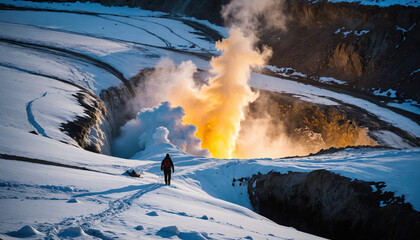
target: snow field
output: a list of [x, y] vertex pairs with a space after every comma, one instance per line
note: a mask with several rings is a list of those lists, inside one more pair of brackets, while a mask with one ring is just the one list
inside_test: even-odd
[[7, 126], [26, 130], [27, 132], [34, 131], [48, 138], [52, 138], [58, 141], [65, 141], [77, 145], [76, 142], [60, 130], [61, 123], [72, 120], [77, 116], [84, 116], [84, 110], [72, 95], [80, 91], [80, 89], [76, 87], [51, 79], [39, 76], [35, 76], [24, 72], [0, 66], [0, 77], [2, 84], [0, 91], [0, 100], [2, 103], [0, 111], [7, 114], [0, 114], [0, 125]]
[[0, 57], [0, 63], [4, 66], [22, 70], [28, 72], [57, 78], [74, 83], [99, 95], [101, 90], [104, 89], [121, 84], [121, 80], [116, 77], [105, 70], [96, 66], [91, 63], [78, 61], [69, 56], [61, 56], [54, 52], [49, 53], [45, 52], [40, 52], [29, 47], [22, 47], [5, 43], [0, 43], [0, 50], [4, 53]]
[[83, 149], [59, 142], [52, 139], [41, 136], [28, 133], [26, 130], [7, 126], [0, 125], [1, 135], [0, 134], [1, 154], [18, 155], [24, 157], [44, 160], [59, 163], [84, 167], [88, 166], [94, 170], [120, 175], [128, 169], [146, 167], [155, 162], [149, 161], [133, 161], [90, 152]]
[[396, 102], [391, 102], [386, 105], [390, 106], [400, 108], [407, 111], [414, 113], [418, 115], [420, 115], [420, 106], [417, 102], [410, 99], [409, 100], [405, 100], [405, 101], [401, 103]]
[[[115, 6], [111, 7], [104, 6], [98, 3], [84, 3], [80, 2], [68, 3], [62, 3], [54, 2], [48, 3], [36, 2], [22, 1], [0, 0], [0, 3], [9, 4], [20, 7], [30, 7], [35, 8], [57, 10], [74, 11], [84, 13], [106, 14], [111, 15], [115, 15], [126, 16], [134, 18], [139, 17], [164, 17], [169, 14], [165, 13], [156, 11], [145, 10], [138, 8], [131, 8], [126, 6], [118, 7]], [[180, 18], [187, 20], [195, 22], [202, 24], [219, 32], [222, 36], [227, 37], [227, 32], [225, 28], [220, 26], [215, 25], [205, 20], [201, 20], [191, 17], [184, 16]]]
[[[30, 11], [25, 11], [3, 10], [0, 15], [0, 21], [35, 26], [60, 32], [71, 32], [85, 34], [93, 37], [123, 40], [127, 42], [131, 42], [149, 46], [173, 48], [197, 52], [208, 52], [216, 53], [214, 47], [214, 43], [204, 40], [201, 35], [196, 34], [197, 30], [187, 26], [178, 20], [168, 19], [164, 17], [121, 16], [105, 15], [90, 15], [74, 13], [58, 12]], [[54, 19], [53, 24], [50, 19]]]
[[[173, 187], [164, 186], [159, 176], [160, 156], [155, 153], [152, 157], [139, 160], [125, 160], [87, 152], [49, 139], [34, 135], [24, 139], [36, 145], [26, 153], [28, 144], [17, 144], [22, 137], [18, 133], [14, 141], [2, 139], [1, 144], [11, 152], [21, 155], [32, 155], [54, 159], [54, 155], [49, 154], [42, 146], [49, 147], [53, 146], [61, 162], [73, 165], [81, 165], [113, 174], [99, 173], [5, 160], [1, 160], [0, 174], [2, 178], [2, 186], [12, 186], [13, 190], [2, 188], [2, 195], [17, 199], [0, 200], [2, 204], [28, 209], [34, 207], [41, 209], [64, 206], [71, 209], [73, 205], [67, 207], [66, 204], [75, 204], [78, 208], [70, 213], [61, 211], [33, 211], [24, 223], [18, 223], [21, 219], [7, 211], [4, 216], [12, 216], [0, 231], [5, 232], [18, 229], [11, 227], [16, 225], [23, 226], [28, 224], [36, 228], [59, 232], [65, 230], [70, 222], [72, 226], [81, 226], [86, 231], [92, 229], [109, 230], [108, 236], [147, 237], [155, 238], [160, 229], [175, 225], [180, 233], [199, 234], [219, 239], [225, 239], [251, 236], [256, 239], [265, 238], [273, 239], [288, 236], [298, 239], [310, 239], [289, 228], [283, 228], [249, 210], [249, 204], [245, 196], [246, 190], [230, 185], [233, 178], [248, 177], [257, 172], [266, 173], [272, 170], [284, 172], [289, 171], [309, 171], [317, 169], [328, 169], [348, 177], [371, 181], [386, 181], [388, 185], [387, 190], [397, 190], [397, 194], [406, 194], [407, 199], [418, 209], [420, 197], [416, 191], [419, 178], [416, 169], [420, 168], [419, 149], [397, 150], [348, 150], [328, 155], [276, 160], [268, 159], [231, 160], [196, 158], [172, 149], [176, 172], [173, 177]], [[128, 169], [131, 163], [136, 172], [146, 171], [141, 179], [134, 179], [118, 174], [123, 172], [120, 163], [125, 163]], [[40, 219], [58, 219], [53, 224], [54, 228], [49, 230]], [[2, 127], [2, 131], [16, 131], [15, 129]], [[77, 199], [78, 203], [67, 203], [73, 199]], [[64, 218], [66, 225], [58, 221]], [[143, 230], [134, 230], [141, 225]], [[33, 223], [38, 222], [39, 226]]]
[[[11, 207], [4, 208], [1, 222], [0, 234], [17, 230], [16, 226], [30, 225], [49, 236], [66, 230], [70, 227], [80, 227], [87, 233], [92, 229], [98, 229], [107, 236], [124, 236], [131, 238], [146, 237], [155, 238], [160, 229], [170, 226], [176, 226], [180, 232], [178, 236], [201, 235], [219, 239], [229, 239], [250, 236], [257, 238], [277, 239], [286, 236], [298, 239], [310, 239], [314, 237], [289, 228], [281, 227], [246, 208], [213, 197], [201, 189], [201, 183], [187, 176], [183, 176], [183, 172], [190, 171], [190, 166], [195, 166], [195, 169], [205, 169], [209, 167], [208, 159], [197, 159], [190, 157], [176, 159], [177, 163], [172, 187], [168, 187], [158, 182], [160, 161], [125, 160], [87, 152], [49, 139], [34, 135], [27, 138], [24, 145], [17, 143], [23, 137], [18, 134], [11, 142], [1, 138], [2, 151], [30, 155], [53, 160], [55, 156], [46, 152], [43, 146], [53, 148], [60, 157], [57, 161], [73, 165], [83, 165], [90, 169], [101, 170], [107, 173], [100, 173], [8, 160], [0, 160], [1, 194], [7, 199], [1, 199], [0, 203]], [[137, 165], [135, 171], [147, 170], [140, 179], [132, 178], [122, 175], [121, 163]], [[12, 128], [1, 127], [3, 131], [17, 131]], [[33, 150], [24, 148], [31, 143], [35, 145]], [[141, 226], [145, 229], [138, 231], [133, 228]], [[77, 199], [76, 204], [68, 200]], [[83, 161], [84, 157], [91, 161]], [[98, 167], [105, 160], [104, 164]]]
[[1, 37], [8, 39], [11, 39], [19, 41], [41, 44], [47, 44], [69, 50], [78, 50], [82, 53], [90, 54], [93, 56], [104, 56], [115, 53], [129, 50], [130, 49], [127, 45], [103, 39], [87, 36], [59, 31], [57, 31], [53, 28], [49, 29], [42, 28], [25, 24], [6, 22], [0, 22], [0, 27], [3, 31], [1, 33]]

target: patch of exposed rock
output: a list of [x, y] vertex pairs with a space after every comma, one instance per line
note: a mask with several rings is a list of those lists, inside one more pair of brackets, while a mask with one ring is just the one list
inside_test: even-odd
[[90, 94], [86, 91], [81, 91], [73, 95], [84, 109], [84, 115], [80, 116], [76, 116], [75, 120], [64, 123], [61, 124], [60, 130], [64, 132], [76, 141], [79, 146], [87, 150], [98, 153], [103, 152], [107, 152], [105, 144], [108, 135], [110, 135], [109, 128], [105, 121], [107, 115], [107, 111], [102, 101], [97, 97], [92, 94]]
[[101, 91], [99, 98], [86, 90], [83, 90], [74, 95], [78, 102], [84, 109], [84, 115], [76, 117], [74, 121], [63, 123], [60, 130], [64, 132], [75, 140], [81, 148], [98, 153], [111, 154], [110, 144], [115, 135], [118, 135], [119, 128], [129, 120], [134, 117], [137, 110], [132, 105], [132, 101], [135, 96], [134, 89], [141, 79], [137, 77], [118, 86], [112, 87]]
[[292, 172], [285, 174], [273, 172], [264, 175], [260, 174], [252, 176], [248, 184], [248, 191], [252, 205], [257, 212], [282, 225], [291, 226], [306, 232], [333, 239], [420, 239], [420, 213], [414, 210], [411, 204], [405, 202], [404, 195], [399, 197], [390, 192], [382, 190], [386, 185], [382, 182], [368, 182], [357, 180], [353, 180], [325, 170], [317, 170], [308, 173]]

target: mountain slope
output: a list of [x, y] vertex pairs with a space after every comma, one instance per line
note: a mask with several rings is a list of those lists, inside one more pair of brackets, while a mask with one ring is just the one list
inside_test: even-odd
[[[0, 58], [0, 103], [0, 239], [13, 239], [22, 237], [56, 239], [139, 239], [181, 238], [185, 239], [318, 239], [319, 237], [277, 224], [253, 211], [248, 198], [246, 186], [233, 183], [233, 179], [250, 177], [254, 174], [275, 171], [309, 171], [319, 169], [327, 169], [353, 179], [387, 182], [387, 189], [405, 197], [416, 209], [420, 209], [420, 194], [418, 190], [420, 159], [420, 149], [405, 145], [404, 139], [386, 132], [391, 145], [408, 147], [404, 149], [347, 149], [330, 154], [280, 159], [220, 159], [197, 157], [185, 153], [171, 143], [153, 144], [130, 159], [125, 159], [87, 151], [62, 128], [63, 124], [89, 117], [89, 109], [96, 109], [97, 118], [82, 128], [88, 140], [108, 148], [111, 140], [116, 127], [111, 116], [123, 115], [122, 103], [133, 94], [135, 84], [132, 77], [145, 70], [155, 67], [161, 58], [170, 58], [177, 64], [191, 60], [205, 76], [209, 67], [209, 57], [215, 53], [211, 36], [227, 34], [220, 27], [195, 22], [200, 28], [193, 28], [182, 19], [174, 19], [165, 14], [124, 7], [105, 7], [98, 4], [50, 4], [2, 0], [8, 7], [2, 6], [0, 13], [0, 47], [2, 54]], [[362, 99], [285, 79], [252, 73], [251, 87], [289, 94], [304, 101], [328, 105], [350, 104], [365, 106], [365, 110], [393, 126], [419, 139], [420, 128], [417, 123], [386, 108]], [[163, 185], [160, 163], [165, 153], [170, 153], [176, 164], [171, 187]], [[141, 174], [141, 178], [132, 178], [123, 173], [132, 169]], [[109, 94], [106, 99], [101, 97], [111, 89], [123, 92], [126, 96]], [[102, 101], [107, 111], [101, 111], [94, 101]], [[114, 103], [117, 109], [111, 109], [109, 103]], [[206, 28], [213, 27], [208, 33]]]
[[[278, 12], [282, 13], [287, 20], [285, 25], [287, 29], [283, 30], [266, 29], [260, 33], [261, 43], [272, 47], [275, 53], [269, 64], [281, 67], [289, 67], [313, 77], [332, 77], [348, 82], [348, 89], [353, 89], [366, 93], [371, 93], [375, 91], [386, 92], [390, 89], [397, 92], [397, 96], [401, 102], [408, 98], [420, 103], [420, 96], [418, 92], [419, 74], [418, 46], [420, 42], [419, 23], [420, 10], [418, 1], [409, 0], [405, 1], [384, 0], [380, 1], [327, 0], [287, 0], [278, 6]], [[161, 11], [204, 19], [220, 25], [228, 25], [220, 15], [221, 7], [233, 1], [198, 1], [194, 0], [184, 1], [104, 1], [98, 0], [94, 1], [105, 5], [139, 7], [156, 11]]]

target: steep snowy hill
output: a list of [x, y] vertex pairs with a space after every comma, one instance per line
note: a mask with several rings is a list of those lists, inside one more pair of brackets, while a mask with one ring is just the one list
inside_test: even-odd
[[[210, 57], [217, 53], [213, 42], [226, 34], [226, 30], [202, 21], [170, 16], [164, 13], [124, 7], [106, 7], [91, 3], [57, 4], [1, 0], [0, 17], [0, 160], [0, 239], [40, 238], [53, 239], [259, 239], [322, 239], [289, 227], [281, 226], [253, 211], [245, 185], [233, 184], [232, 179], [249, 178], [254, 174], [275, 171], [308, 171], [326, 169], [350, 178], [368, 181], [384, 181], [387, 190], [403, 196], [416, 210], [420, 210], [420, 193], [418, 189], [420, 162], [420, 149], [413, 146], [413, 141], [420, 138], [420, 127], [416, 121], [395, 112], [384, 104], [304, 84], [287, 79], [251, 73], [251, 87], [290, 95], [303, 101], [324, 105], [344, 105], [361, 106], [369, 113], [390, 126], [387, 131], [376, 131], [387, 146], [405, 149], [375, 148], [347, 149], [324, 155], [274, 159], [219, 159], [193, 156], [182, 151], [180, 147], [170, 143], [166, 136], [154, 136], [145, 149], [127, 159], [87, 151], [89, 143], [103, 150], [110, 148], [112, 136], [118, 131], [116, 122], [130, 119], [112, 119], [123, 112], [123, 108], [131, 105], [125, 101], [137, 94], [133, 77], [143, 70], [153, 68], [164, 58], [169, 58], [177, 65], [190, 60], [201, 71], [196, 74], [208, 75]], [[161, 161], [166, 153], [170, 153], [176, 164], [171, 187], [164, 185], [160, 168]], [[142, 177], [133, 178], [124, 173], [128, 170], [136, 170]], [[394, 133], [394, 128], [411, 137], [412, 142]], [[73, 137], [72, 131], [83, 133], [85, 142]], [[125, 96], [110, 93], [128, 89]]]

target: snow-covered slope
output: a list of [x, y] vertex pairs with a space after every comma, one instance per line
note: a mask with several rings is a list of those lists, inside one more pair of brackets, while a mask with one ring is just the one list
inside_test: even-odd
[[[247, 177], [257, 172], [265, 173], [272, 170], [281, 171], [306, 171], [325, 168], [353, 178], [371, 181], [387, 181], [388, 189], [406, 194], [407, 200], [419, 206], [418, 182], [420, 178], [417, 170], [420, 166], [419, 149], [403, 150], [349, 150], [329, 155], [289, 159], [226, 160], [198, 158], [186, 155], [173, 147], [158, 146], [146, 157], [140, 160], [128, 160], [91, 153], [44, 137], [8, 127], [1, 127], [2, 135], [0, 139], [2, 154], [15, 155], [75, 166], [80, 166], [95, 171], [80, 170], [64, 167], [44, 165], [12, 160], [1, 160], [1, 224], [0, 232], [4, 234], [24, 226], [29, 225], [50, 237], [61, 236], [72, 227], [80, 227], [88, 234], [95, 236], [134, 238], [155, 238], [162, 234], [161, 228], [175, 226], [179, 231], [178, 236], [183, 239], [184, 234], [219, 239], [238, 239], [250, 236], [254, 239], [281, 239], [285, 238], [306, 239], [315, 239], [315, 237], [300, 233], [293, 229], [279, 226], [251, 211], [247, 196], [246, 187], [234, 187], [230, 184], [233, 178]], [[176, 168], [172, 187], [163, 186], [159, 168], [161, 159], [166, 151], [172, 154]], [[141, 179], [134, 179], [121, 174], [130, 167], [143, 174]]]
[[[420, 149], [386, 150], [351, 149], [327, 155], [282, 159], [215, 159], [190, 156], [171, 144], [154, 145], [131, 159], [125, 159], [88, 152], [76, 146], [76, 142], [60, 130], [60, 124], [86, 114], [74, 95], [81, 91], [87, 91], [97, 95], [104, 89], [119, 85], [145, 68], [154, 66], [163, 57], [169, 57], [177, 64], [190, 59], [201, 69], [208, 70], [209, 62], [202, 54], [215, 53], [214, 43], [203, 38], [203, 34], [178, 19], [167, 18], [166, 14], [122, 7], [104, 7], [97, 4], [54, 4], [1, 0], [0, 3], [19, 6], [65, 10], [61, 12], [34, 10], [0, 10], [0, 160], [0, 238], [8, 239], [24, 237], [58, 239], [66, 238], [87, 239], [152, 239], [156, 238], [191, 239], [317, 239], [318, 237], [276, 224], [252, 211], [245, 186], [232, 186], [232, 179], [272, 171], [308, 171], [318, 169], [328, 169], [346, 176], [371, 181], [385, 181], [388, 185], [387, 189], [406, 196], [416, 209], [420, 209], [420, 193], [418, 189], [420, 162]], [[419, 137], [420, 127], [411, 120], [363, 100], [282, 79], [253, 74], [251, 82], [253, 87], [297, 95], [306, 101], [315, 101], [324, 104], [340, 104], [340, 101], [363, 106], [381, 119]], [[159, 162], [168, 151], [176, 164], [171, 188], [164, 185]], [[123, 174], [129, 168], [141, 173], [141, 178], [132, 178]]]
[[[24, 131], [2, 126], [1, 145], [2, 154], [10, 154], [75, 166], [82, 166], [94, 171], [80, 170], [4, 159], [6, 155], [2, 155], [0, 172], [1, 178], [1, 237], [7, 238], [6, 233], [17, 230], [26, 225], [30, 225], [49, 237], [83, 237], [82, 234], [71, 235], [67, 232], [72, 227], [80, 227], [88, 234], [94, 236], [100, 235], [107, 239], [115, 237], [130, 239], [141, 238], [157, 238], [161, 235], [177, 235], [183, 239], [204, 239], [208, 238], [223, 239], [235, 239], [250, 236], [256, 239], [266, 238], [271, 239], [293, 238], [298, 239], [315, 239], [315, 237], [286, 227], [282, 227], [244, 207], [218, 198], [206, 192], [206, 187], [213, 185], [217, 186], [221, 181], [212, 183], [212, 178], [205, 177], [218, 165], [230, 162], [230, 160], [216, 160], [195, 158], [180, 152], [174, 148], [169, 151], [175, 160], [176, 170], [172, 187], [168, 187], [163, 184], [159, 168], [162, 153], [155, 152], [149, 160], [128, 160], [91, 153], [44, 137], [30, 134]], [[130, 167], [142, 173], [142, 178], [135, 179], [121, 174]], [[223, 179], [231, 180], [229, 175], [223, 175]], [[159, 231], [167, 227], [169, 232]], [[236, 195], [226, 192], [225, 195]]]
[[61, 123], [74, 119], [75, 116], [83, 114], [83, 109], [72, 95], [81, 90], [76, 87], [54, 80], [45, 77], [33, 75], [28, 73], [0, 66], [2, 81], [2, 87], [0, 91], [2, 104], [0, 119], [0, 125], [25, 130], [29, 132], [34, 130], [44, 137], [77, 144], [69, 137], [59, 130]]

